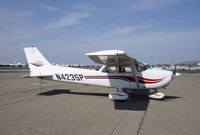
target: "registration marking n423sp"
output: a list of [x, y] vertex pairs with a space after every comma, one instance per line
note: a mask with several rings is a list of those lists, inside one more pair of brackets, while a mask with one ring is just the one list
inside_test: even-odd
[[55, 74], [56, 78], [59, 80], [63, 80], [76, 81], [83, 81], [83, 77], [84, 78], [82, 74]]

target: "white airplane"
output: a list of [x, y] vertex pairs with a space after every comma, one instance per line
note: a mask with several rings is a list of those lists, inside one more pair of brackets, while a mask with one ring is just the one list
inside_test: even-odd
[[134, 89], [132, 90], [139, 89], [143, 90], [146, 89], [152, 89], [156, 91], [148, 96], [151, 98], [157, 99], [161, 99], [165, 96], [163, 93], [157, 92], [157, 89], [164, 88], [170, 83], [173, 77], [173, 72], [165, 70], [159, 70], [149, 69], [141, 63], [135, 59], [131, 57], [121, 50], [108, 50], [89, 53], [85, 54], [95, 62], [99, 64], [104, 64], [98, 71], [94, 70], [82, 69], [67, 67], [63, 67], [51, 65], [46, 59], [39, 51], [36, 47], [32, 46], [34, 47], [24, 48], [26, 56], [30, 70], [28, 77], [36, 77], [42, 79], [58, 81], [66, 82], [70, 82], [90, 85], [103, 86], [117, 89], [116, 93], [109, 94], [109, 98], [113, 100], [126, 100], [130, 97], [123, 89]]

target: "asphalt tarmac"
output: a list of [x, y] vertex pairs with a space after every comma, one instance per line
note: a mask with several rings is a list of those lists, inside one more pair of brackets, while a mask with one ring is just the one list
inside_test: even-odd
[[142, 92], [131, 96], [130, 100], [122, 102], [112, 101], [108, 99], [108, 92], [115, 92], [115, 89], [110, 89], [102, 87], [87, 86], [83, 85], [68, 83], [64, 83], [49, 81], [43, 81], [41, 86], [41, 81], [38, 79], [31, 79], [27, 78], [17, 79], [25, 73], [0, 73], [0, 135], [81, 135], [200, 135], [200, 74], [196, 74], [186, 73], [178, 77], [165, 89], [159, 90], [167, 95], [164, 100], [158, 100], [148, 99]]

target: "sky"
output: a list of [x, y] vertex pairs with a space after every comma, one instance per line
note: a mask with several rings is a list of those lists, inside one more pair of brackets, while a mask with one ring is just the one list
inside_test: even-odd
[[23, 48], [35, 45], [51, 63], [64, 64], [95, 64], [84, 54], [91, 52], [112, 49], [124, 50], [131, 56], [142, 62], [153, 64], [174, 62], [176, 63], [191, 60], [200, 60], [200, 0], [47, 0], [0, 0], [0, 63], [14, 63], [16, 62], [27, 63], [26, 60]]

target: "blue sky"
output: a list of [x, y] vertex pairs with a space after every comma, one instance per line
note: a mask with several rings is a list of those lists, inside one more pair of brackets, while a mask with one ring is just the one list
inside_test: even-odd
[[152, 64], [160, 63], [179, 62], [190, 60], [200, 60], [200, 0], [83, 0], [75, 0], [77, 1], [67, 0], [48, 1], [46, 0], [8, 0], [6, 1], [0, 0], [0, 63], [10, 63], [19, 62], [26, 63], [26, 61], [23, 48], [35, 45], [51, 63], [66, 64], [94, 64], [84, 53], [109, 49], [120, 49], [126, 51], [128, 54], [141, 61]]

